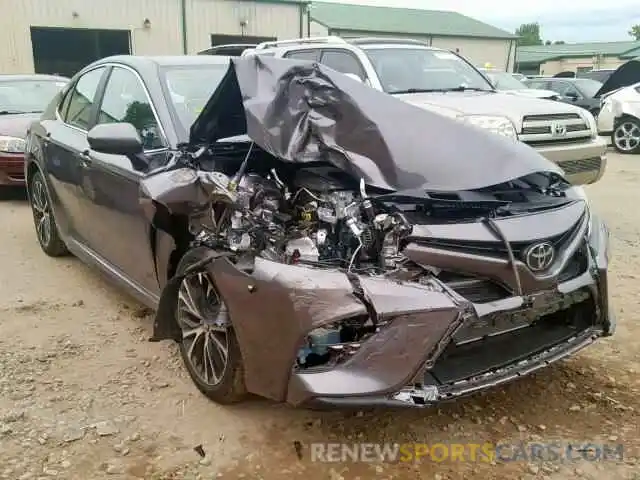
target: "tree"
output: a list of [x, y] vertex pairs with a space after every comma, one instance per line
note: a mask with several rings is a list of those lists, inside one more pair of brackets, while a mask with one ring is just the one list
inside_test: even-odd
[[543, 43], [540, 34], [540, 26], [538, 22], [523, 24], [517, 29], [516, 28], [515, 34], [519, 37], [519, 45], [523, 46], [538, 45], [542, 45]]
[[640, 24], [637, 24], [632, 26], [628, 32], [629, 35], [635, 39], [635, 40], [640, 41]]

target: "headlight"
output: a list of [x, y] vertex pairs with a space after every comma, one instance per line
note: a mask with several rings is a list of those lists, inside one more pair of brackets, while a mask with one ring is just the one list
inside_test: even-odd
[[516, 129], [513, 123], [508, 118], [500, 116], [469, 115], [461, 118], [463, 121], [476, 126], [513, 139], [517, 140], [518, 138]]
[[598, 130], [597, 127], [597, 123], [595, 119], [595, 118], [591, 112], [585, 110], [583, 113], [585, 119], [591, 131], [591, 137], [596, 139]]
[[11, 153], [25, 153], [25, 140], [21, 138], [14, 137], [8, 136], [0, 136], [0, 152]]

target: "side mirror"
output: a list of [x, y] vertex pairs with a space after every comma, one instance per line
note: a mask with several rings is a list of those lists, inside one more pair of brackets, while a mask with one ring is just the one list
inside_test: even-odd
[[129, 123], [109, 123], [94, 126], [88, 133], [87, 138], [90, 148], [95, 151], [100, 153], [129, 156], [135, 156], [143, 153], [143, 143], [137, 131], [133, 125]]
[[576, 93], [567, 93], [564, 97], [570, 100], [575, 102], [576, 101], [580, 98], [579, 97]]

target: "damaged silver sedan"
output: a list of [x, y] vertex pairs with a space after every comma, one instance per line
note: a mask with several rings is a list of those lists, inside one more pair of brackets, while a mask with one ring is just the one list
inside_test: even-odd
[[234, 59], [201, 56], [168, 58], [114, 57], [96, 62], [78, 74], [30, 131], [25, 168], [38, 241], [47, 255], [73, 254], [95, 266], [156, 311], [152, 341], [176, 340], [191, 378], [202, 392], [219, 403], [239, 402], [248, 392], [295, 405], [375, 405], [424, 406], [470, 393], [520, 377], [577, 351], [615, 330], [607, 289], [608, 231], [591, 210], [582, 188], [569, 185], [561, 170], [526, 145], [415, 107], [318, 64], [257, 57]]

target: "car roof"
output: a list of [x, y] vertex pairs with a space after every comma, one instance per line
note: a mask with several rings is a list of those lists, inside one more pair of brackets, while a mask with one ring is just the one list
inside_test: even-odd
[[9, 81], [55, 81], [60, 82], [62, 81], [67, 82], [69, 78], [61, 76], [42, 74], [0, 74], [0, 82]]
[[143, 68], [153, 66], [158, 66], [162, 67], [169, 66], [211, 65], [220, 64], [228, 64], [232, 57], [226, 56], [192, 55], [170, 56], [147, 56], [125, 55], [118, 55], [104, 58], [92, 63], [95, 65], [106, 63], [120, 63], [135, 68]]
[[300, 50], [324, 48], [332, 48], [357, 49], [366, 50], [372, 48], [404, 48], [409, 47], [439, 51], [445, 51], [445, 49], [431, 46], [425, 41], [421, 40], [405, 38], [383, 37], [363, 37], [345, 38], [328, 36], [330, 37], [315, 37], [295, 39], [289, 40], [264, 42], [257, 45], [255, 49], [250, 49], [252, 53], [261, 54], [275, 52], [284, 52], [292, 50]]

